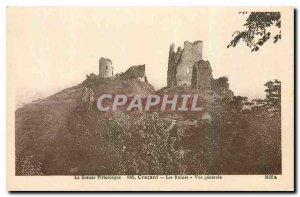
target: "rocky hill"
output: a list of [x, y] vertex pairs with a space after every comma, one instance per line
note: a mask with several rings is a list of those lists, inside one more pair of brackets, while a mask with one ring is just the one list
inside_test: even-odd
[[[90, 109], [97, 110], [96, 105], [96, 99], [100, 95], [105, 93], [133, 95], [138, 94], [143, 95], [154, 94], [155, 91], [151, 84], [141, 80], [145, 75], [145, 65], [132, 67], [124, 73], [113, 77], [107, 78], [98, 77], [93, 74], [89, 75], [85, 81], [78, 85], [61, 91], [47, 98], [31, 102], [16, 110], [16, 120], [15, 124], [16, 128], [16, 141], [17, 173], [26, 174], [44, 173], [48, 174], [67, 173], [68, 175], [70, 169], [61, 171], [60, 167], [64, 166], [65, 158], [70, 156], [69, 151], [72, 152], [71, 148], [76, 132], [70, 128], [79, 123], [76, 119], [78, 115], [82, 115]], [[82, 130], [86, 131], [87, 127]], [[84, 118], [89, 118], [89, 115]]]
[[[16, 118], [16, 175], [92, 175], [165, 174], [273, 174], [281, 173], [281, 166], [280, 103], [275, 105], [266, 100], [261, 100], [263, 104], [244, 113], [242, 104], [246, 102], [245, 97], [234, 96], [229, 87], [228, 79], [224, 77], [213, 79], [211, 67], [208, 61], [197, 60], [193, 66], [191, 75], [184, 79], [191, 79], [190, 84], [176, 84], [176, 78], [171, 78], [172, 84], [157, 91], [148, 82], [145, 72], [145, 65], [131, 66], [126, 72], [112, 76], [112, 70], [111, 61], [106, 59], [101, 68], [105, 70], [108, 62], [110, 66], [109, 71], [103, 76], [93, 74], [87, 75], [87, 79], [78, 85], [59, 92], [47, 98], [31, 102], [16, 110], [15, 114]], [[166, 95], [185, 94], [198, 95], [203, 102], [203, 110], [195, 112], [157, 111], [130, 111], [100, 112], [97, 108], [97, 99], [101, 94], [124, 94], [128, 96], [140, 95], [144, 97], [150, 94]], [[185, 44], [189, 47], [198, 46], [200, 42]], [[195, 60], [186, 58], [186, 62]], [[185, 67], [182, 62], [180, 67]], [[269, 86], [274, 86], [270, 81]], [[280, 82], [276, 81], [277, 87]]]

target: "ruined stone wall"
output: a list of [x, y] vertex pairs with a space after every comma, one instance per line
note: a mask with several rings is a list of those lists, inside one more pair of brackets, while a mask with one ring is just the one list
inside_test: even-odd
[[101, 57], [99, 60], [99, 77], [112, 77], [113, 75], [113, 68], [111, 60]]
[[178, 47], [176, 53], [175, 50], [175, 45], [173, 44], [171, 44], [169, 52], [168, 70], [167, 77], [167, 83], [168, 87], [178, 86], [177, 85], [177, 78], [176, 80], [177, 67], [180, 62], [181, 57], [183, 52], [180, 47]]
[[168, 86], [170, 87], [178, 85], [189, 85], [191, 84], [192, 74], [192, 70], [193, 66], [197, 61], [202, 60], [203, 45], [203, 41], [196, 41], [192, 43], [185, 40], [184, 44], [184, 48], [182, 49], [178, 46], [176, 53], [174, 49], [175, 47], [174, 43], [170, 47], [169, 55], [168, 70]]
[[194, 64], [192, 72], [192, 77], [191, 84], [193, 88], [199, 91], [211, 89], [211, 87], [213, 79], [212, 73], [212, 69], [210, 65], [209, 61], [200, 60]]
[[197, 41], [193, 43], [186, 41], [184, 44], [183, 54], [182, 54], [180, 63], [178, 64], [177, 68], [177, 72], [176, 77], [178, 86], [179, 85], [185, 85], [183, 84], [189, 85], [191, 84], [192, 74], [192, 70], [193, 66], [197, 61], [202, 60], [202, 49], [203, 45], [202, 41]]
[[145, 64], [141, 65], [133, 66], [131, 66], [126, 72], [121, 74], [120, 76], [122, 77], [129, 78], [141, 78], [145, 77]]

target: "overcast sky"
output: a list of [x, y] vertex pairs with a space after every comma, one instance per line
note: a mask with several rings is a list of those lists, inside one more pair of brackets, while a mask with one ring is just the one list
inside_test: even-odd
[[25, 102], [42, 97], [48, 96], [59, 90], [81, 83], [89, 73], [98, 73], [98, 59], [103, 56], [112, 60], [115, 72], [123, 72], [132, 65], [146, 64], [146, 72], [149, 82], [157, 89], [166, 86], [169, 45], [173, 42], [176, 46], [182, 46], [185, 40], [192, 42], [201, 39], [204, 43], [204, 50], [203, 59], [210, 61], [213, 71], [214, 78], [225, 76], [229, 77], [230, 88], [234, 91], [235, 95], [243, 95], [251, 98], [264, 97], [264, 83], [270, 79], [281, 79], [281, 74], [285, 69], [285, 61], [293, 51], [283, 50], [290, 42], [285, 41], [285, 31], [281, 32], [283, 39], [276, 44], [268, 43], [257, 52], [252, 52], [242, 43], [235, 48], [226, 48], [234, 31], [242, 28], [245, 18], [238, 14], [239, 9], [167, 8], [134, 8], [129, 9], [115, 8], [34, 8], [8, 8], [7, 23], [7, 66], [13, 68], [15, 79], [17, 102]]

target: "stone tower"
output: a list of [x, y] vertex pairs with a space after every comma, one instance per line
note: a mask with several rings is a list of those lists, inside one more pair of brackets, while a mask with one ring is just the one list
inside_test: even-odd
[[178, 85], [189, 85], [191, 84], [192, 76], [192, 72], [193, 66], [197, 61], [202, 60], [203, 46], [203, 42], [201, 41], [196, 41], [192, 43], [185, 40], [184, 44], [184, 48], [182, 49], [178, 46], [176, 53], [175, 50], [175, 46], [173, 43], [170, 47], [169, 55], [168, 70], [168, 74], [167, 78], [168, 86], [170, 87]]
[[191, 84], [193, 88], [199, 91], [210, 89], [211, 89], [211, 84], [213, 80], [212, 71], [209, 61], [200, 60], [194, 64], [192, 72], [192, 77]]
[[113, 75], [113, 70], [112, 61], [109, 59], [108, 59], [101, 57], [99, 60], [99, 77], [112, 77]]

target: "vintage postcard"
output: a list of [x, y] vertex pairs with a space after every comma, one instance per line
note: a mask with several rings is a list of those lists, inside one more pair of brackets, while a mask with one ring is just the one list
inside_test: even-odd
[[294, 9], [289, 7], [89, 7], [7, 7], [7, 27], [7, 190], [12, 191], [242, 191], [294, 191]]

